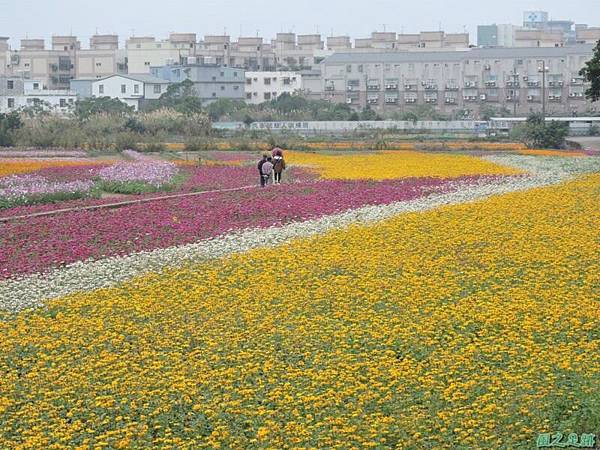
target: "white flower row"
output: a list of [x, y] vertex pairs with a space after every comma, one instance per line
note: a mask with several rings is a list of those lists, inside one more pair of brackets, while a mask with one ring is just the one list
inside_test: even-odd
[[47, 274], [36, 274], [17, 279], [0, 281], [0, 308], [15, 312], [26, 308], [42, 306], [46, 300], [82, 291], [88, 291], [113, 286], [149, 272], [157, 272], [169, 267], [179, 267], [189, 263], [196, 263], [258, 248], [278, 246], [298, 238], [305, 238], [356, 224], [370, 224], [401, 214], [428, 210], [444, 205], [468, 202], [487, 198], [494, 195], [528, 189], [559, 182], [566, 178], [564, 173], [552, 176], [548, 174], [500, 178], [493, 181], [462, 186], [455, 192], [431, 195], [419, 199], [383, 205], [368, 206], [316, 219], [263, 229], [248, 229], [191, 244], [93, 261], [78, 262], [54, 270]]

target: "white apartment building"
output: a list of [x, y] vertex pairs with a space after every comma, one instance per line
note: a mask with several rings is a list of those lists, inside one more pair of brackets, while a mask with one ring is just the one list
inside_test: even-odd
[[132, 107], [136, 110], [139, 110], [144, 101], [159, 99], [162, 94], [165, 93], [170, 82], [166, 80], [154, 77], [150, 75], [144, 74], [134, 75], [136, 74], [126, 75], [116, 74], [110, 76], [98, 79], [77, 79], [71, 81], [71, 87], [78, 97], [85, 98], [96, 97], [106, 97], [115, 98]]
[[15, 77], [0, 76], [0, 113], [4, 113], [18, 110], [24, 108], [38, 106], [51, 111], [62, 113], [68, 112], [73, 107], [77, 97], [75, 92], [67, 90], [54, 90], [44, 89], [44, 85], [42, 80], [32, 80]]
[[273, 72], [246, 72], [246, 79], [245, 90], [246, 102], [250, 104], [258, 104], [276, 99], [283, 93], [293, 94], [302, 90], [302, 78], [300, 73], [292, 72], [275, 71]]
[[158, 41], [153, 37], [133, 37], [127, 40], [126, 45], [126, 51], [129, 73], [142, 74], [150, 73], [150, 68], [156, 66], [161, 66], [188, 62], [188, 57], [194, 57], [196, 53], [196, 34], [192, 33], [172, 33], [167, 40], [162, 40]]

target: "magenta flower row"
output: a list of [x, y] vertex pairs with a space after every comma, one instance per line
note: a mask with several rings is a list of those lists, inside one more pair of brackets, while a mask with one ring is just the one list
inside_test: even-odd
[[372, 204], [386, 204], [397, 201], [414, 199], [432, 192], [454, 191], [462, 185], [478, 181], [482, 177], [466, 177], [452, 181], [432, 178], [420, 179], [390, 180], [381, 182], [363, 181], [327, 181], [287, 184], [265, 188], [252, 188], [245, 191], [209, 193], [200, 196], [163, 200], [113, 209], [71, 212], [53, 216], [31, 218], [0, 224], [0, 279], [45, 271], [53, 267], [93, 258], [99, 258], [190, 243], [220, 235], [232, 230], [280, 225], [294, 221], [301, 221]]

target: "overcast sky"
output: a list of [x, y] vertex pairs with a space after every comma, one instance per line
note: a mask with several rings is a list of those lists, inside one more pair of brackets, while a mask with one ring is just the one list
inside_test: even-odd
[[85, 47], [93, 33], [119, 33], [122, 42], [132, 34], [165, 37], [172, 31], [197, 33], [199, 38], [207, 34], [221, 34], [225, 31], [234, 37], [259, 35], [271, 39], [277, 32], [292, 31], [302, 35], [319, 31], [326, 37], [332, 34], [366, 38], [372, 31], [388, 30], [408, 33], [441, 28], [448, 32], [461, 32], [466, 28], [471, 34], [472, 43], [476, 41], [476, 25], [492, 23], [522, 23], [522, 11], [540, 9], [548, 11], [553, 19], [569, 19], [577, 22], [600, 26], [600, 0], [373, 0], [300, 0], [296, 1], [270, 0], [257, 1], [226, 0], [0, 0], [0, 36], [10, 36], [13, 49], [18, 46], [18, 41], [27, 36], [48, 38], [54, 34], [73, 34], [79, 36]]

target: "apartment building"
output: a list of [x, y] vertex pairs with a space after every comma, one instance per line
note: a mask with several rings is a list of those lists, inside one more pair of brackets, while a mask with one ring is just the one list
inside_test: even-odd
[[168, 39], [162, 40], [157, 40], [153, 37], [132, 37], [127, 40], [125, 49], [127, 60], [128, 72], [137, 74], [150, 73], [150, 68], [154, 66], [160, 66], [170, 64], [179, 64], [187, 62], [188, 58], [196, 56], [196, 34], [192, 33], [171, 33]]
[[156, 78], [162, 79], [174, 83], [178, 83], [188, 79], [193, 82], [196, 95], [205, 103], [209, 103], [219, 99], [224, 99], [245, 100], [245, 71], [242, 69], [210, 65], [194, 64], [186, 64], [184, 65], [171, 65], [155, 67], [151, 67], [151, 75]]
[[9, 37], [0, 37], [0, 75], [5, 75], [7, 72], [7, 68], [10, 62], [11, 54], [10, 55]]
[[0, 75], [0, 113], [4, 113], [14, 111], [23, 108], [38, 106], [48, 110], [52, 110], [58, 112], [67, 112], [74, 104], [76, 100], [76, 94], [68, 90], [56, 90], [44, 89], [42, 80], [36, 80], [26, 79], [19, 77]]
[[252, 104], [258, 104], [274, 100], [284, 93], [292, 94], [299, 93], [302, 89], [302, 74], [295, 72], [267, 72], [262, 71], [258, 72], [245, 72], [245, 94], [247, 103]]
[[368, 106], [383, 112], [408, 112], [419, 106], [428, 105], [449, 116], [478, 118], [482, 110], [492, 107], [498, 109], [505, 108], [516, 114], [524, 115], [545, 108], [549, 114], [580, 114], [591, 111], [594, 107], [584, 96], [586, 85], [579, 72], [585, 62], [593, 56], [593, 44], [563, 47], [471, 49], [462, 51], [416, 52], [390, 52], [336, 53], [321, 63], [322, 87], [321, 98], [346, 103], [358, 109]]
[[477, 31], [477, 47], [515, 47], [515, 33], [518, 28], [517, 26], [509, 24], [494, 24], [490, 25], [479, 25]]
[[89, 77], [93, 78], [105, 76], [109, 74], [127, 72], [125, 53], [118, 49], [118, 36], [97, 36], [92, 37], [90, 41], [90, 48], [82, 50], [80, 41], [74, 36], [52, 36], [51, 47], [47, 48], [43, 39], [21, 39], [20, 49], [11, 52], [10, 59], [7, 65], [6, 73], [15, 76], [32, 79], [41, 80], [44, 87], [51, 90], [56, 89], [68, 89], [71, 79], [83, 77]]
[[124, 103], [132, 107], [137, 111], [141, 108], [144, 102], [159, 99], [162, 94], [166, 92], [170, 82], [166, 80], [154, 77], [148, 74], [116, 74], [101, 78], [75, 79], [71, 81], [71, 88], [78, 98], [89, 98], [108, 97], [118, 99]]
[[576, 27], [576, 39], [578, 43], [597, 44], [600, 40], [600, 27], [589, 27], [586, 25]]

